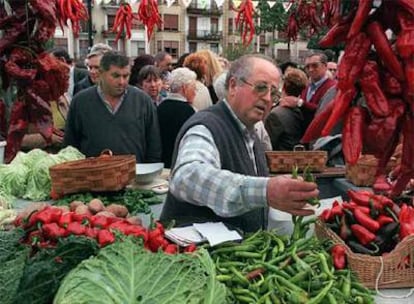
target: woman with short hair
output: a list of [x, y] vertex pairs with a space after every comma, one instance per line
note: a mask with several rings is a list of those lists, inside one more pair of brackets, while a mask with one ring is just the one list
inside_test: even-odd
[[171, 72], [170, 79], [170, 93], [157, 108], [162, 144], [162, 160], [164, 163], [165, 168], [170, 168], [171, 164], [175, 141], [176, 138], [181, 127], [189, 117], [193, 115], [195, 111], [191, 105], [196, 95], [196, 73], [187, 68], [177, 68]]
[[160, 69], [152, 65], [145, 65], [139, 72], [137, 79], [137, 86], [140, 88], [150, 96], [154, 103], [157, 107], [161, 102], [160, 93], [162, 85], [161, 74]]

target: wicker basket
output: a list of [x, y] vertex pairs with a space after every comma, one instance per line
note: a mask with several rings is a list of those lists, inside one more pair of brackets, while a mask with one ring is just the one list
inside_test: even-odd
[[327, 151], [306, 151], [296, 146], [294, 151], [266, 151], [266, 155], [269, 169], [271, 173], [290, 173], [295, 166], [297, 166], [299, 171], [303, 171], [308, 166], [312, 172], [321, 172], [325, 169], [327, 160]]
[[98, 157], [92, 157], [81, 160], [71, 161], [63, 163], [50, 167], [49, 172], [50, 172], [52, 188], [57, 195], [63, 195], [73, 193], [93, 191], [117, 191], [122, 189], [127, 185], [134, 181], [136, 176], [135, 172], [136, 164], [136, 160], [134, 155], [113, 155], [110, 152], [110, 155], [104, 154]]
[[[345, 177], [356, 186], [360, 186], [367, 187], [372, 186], [374, 182], [377, 169], [378, 162], [377, 158], [373, 155], [366, 154], [368, 155], [361, 155], [356, 164], [352, 165], [346, 164], [346, 173]], [[396, 160], [393, 158], [391, 158], [387, 166], [387, 173], [389, 173], [396, 164]]]
[[[348, 266], [356, 275], [362, 284], [368, 288], [397, 288], [414, 287], [414, 235], [408, 236], [393, 249], [395, 250], [384, 256], [372, 256], [354, 253], [343, 241], [342, 239], [322, 222], [318, 219], [315, 225], [315, 233], [319, 239], [329, 239], [337, 243], [345, 245], [348, 264]], [[377, 277], [379, 277], [378, 282], [378, 286], [376, 286]]]

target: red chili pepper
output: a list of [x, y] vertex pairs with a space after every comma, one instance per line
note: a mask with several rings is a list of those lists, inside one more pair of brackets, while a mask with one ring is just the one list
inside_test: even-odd
[[178, 249], [177, 245], [173, 244], [170, 244], [165, 247], [164, 252], [168, 254], [174, 254], [178, 253]]
[[338, 45], [346, 40], [349, 30], [351, 25], [350, 22], [341, 22], [334, 24], [328, 32], [319, 40], [318, 44], [323, 48], [329, 48]]
[[346, 115], [342, 132], [342, 149], [346, 163], [352, 165], [356, 164], [362, 152], [363, 144], [363, 129], [365, 118], [367, 114], [365, 109], [360, 106], [354, 106], [349, 109]]
[[414, 234], [414, 208], [406, 204], [402, 204], [400, 212], [399, 214], [400, 232], [400, 239], [402, 240], [406, 237], [410, 235]]
[[83, 214], [73, 213], [72, 215], [72, 219], [75, 223], [76, 222], [84, 224], [87, 224], [91, 222], [91, 215], [89, 214]]
[[380, 81], [379, 77], [378, 66], [375, 61], [367, 61], [365, 64], [360, 77], [360, 83], [362, 91], [365, 97], [366, 103], [372, 114], [378, 117], [384, 117], [389, 115], [390, 111], [389, 103], [382, 90]]
[[130, 225], [129, 229], [128, 230], [128, 235], [133, 235], [133, 236], [142, 238], [145, 244], [148, 240], [148, 234], [147, 230], [143, 227], [135, 225]]
[[353, 20], [347, 36], [348, 39], [350, 39], [354, 36], [360, 32], [366, 21], [372, 8], [373, 2], [373, 0], [361, 0], [363, 1], [358, 1], [358, 7], [355, 16]]
[[358, 78], [363, 67], [371, 47], [371, 42], [367, 35], [363, 32], [360, 32], [347, 42], [344, 52], [344, 54], [339, 64], [338, 69], [337, 78], [338, 76], [338, 83], [337, 85], [340, 90], [345, 91], [353, 87], [355, 83]]
[[346, 250], [344, 246], [340, 244], [335, 244], [331, 249], [331, 253], [333, 260], [334, 267], [338, 270], [345, 269], [347, 264], [346, 254]]
[[387, 224], [395, 222], [394, 221], [394, 219], [386, 215], [382, 214], [380, 214], [376, 220], [381, 226], [383, 226]]
[[72, 217], [74, 213], [72, 212], [67, 212], [62, 214], [58, 222], [59, 226], [65, 228], [73, 221]]
[[354, 212], [354, 216], [358, 223], [372, 232], [377, 232], [380, 228], [381, 227], [380, 223], [375, 220], [368, 215], [364, 213], [360, 210], [357, 208], [355, 208]]
[[31, 223], [34, 224], [40, 222], [43, 224], [54, 223], [58, 223], [63, 211], [60, 209], [55, 207], [47, 206], [41, 210], [34, 214], [30, 217], [29, 224]]
[[99, 229], [95, 228], [87, 227], [85, 229], [85, 236], [90, 237], [88, 238], [96, 239], [97, 235], [98, 235]]
[[185, 247], [184, 252], [189, 253], [196, 251], [197, 247], [196, 244], [193, 243], [189, 245], [190, 246]]
[[331, 213], [331, 209], [324, 209], [320, 215], [319, 216], [319, 217], [322, 221], [327, 223], [328, 222], [332, 219]]
[[100, 230], [98, 233], [97, 239], [100, 246], [103, 247], [107, 245], [111, 244], [115, 242], [115, 237], [113, 233], [111, 231], [107, 230]]
[[93, 227], [95, 227], [105, 229], [111, 224], [111, 220], [108, 217], [104, 216], [96, 215], [91, 217], [91, 223]]
[[308, 126], [301, 140], [302, 143], [308, 143], [319, 138], [321, 135], [323, 128], [324, 128], [327, 121], [332, 114], [333, 110], [335, 106], [335, 102], [331, 101], [326, 105], [322, 111], [317, 113]]
[[345, 202], [342, 204], [343, 208], [353, 211], [357, 208], [362, 212], [366, 214], [370, 214], [370, 208], [368, 207], [362, 206], [355, 203], [351, 201], [352, 202], [347, 203]]
[[129, 229], [131, 225], [131, 224], [127, 222], [119, 221], [120, 222], [115, 222], [109, 225], [108, 228], [109, 229], [113, 230], [117, 230], [126, 235], [128, 235]]
[[354, 224], [352, 225], [351, 226], [351, 230], [354, 236], [356, 237], [360, 244], [365, 245], [363, 246], [367, 245], [375, 240], [376, 236], [366, 228], [359, 224]]
[[382, 26], [379, 22], [373, 21], [368, 24], [366, 30], [370, 38], [373, 43], [378, 54], [385, 66], [395, 77], [401, 81], [405, 79], [403, 68], [401, 64], [393, 50]]
[[321, 136], [328, 136], [334, 126], [338, 124], [342, 119], [344, 115], [348, 112], [349, 114], [349, 108], [352, 102], [356, 95], [356, 90], [354, 86], [353, 86], [345, 91], [339, 90], [336, 95], [334, 100], [330, 102], [334, 103], [334, 107], [331, 114], [326, 122], [324, 127], [321, 132]]
[[67, 234], [81, 235], [85, 235], [86, 227], [82, 225], [78, 222], [70, 222], [66, 229], [67, 230]]
[[57, 239], [65, 236], [66, 234], [66, 230], [58, 225], [57, 223], [47, 223], [49, 224], [45, 224], [42, 226], [42, 230], [44, 234], [47, 238], [53, 239]]

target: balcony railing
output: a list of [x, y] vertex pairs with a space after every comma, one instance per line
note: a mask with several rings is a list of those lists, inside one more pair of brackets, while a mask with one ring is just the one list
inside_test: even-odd
[[222, 9], [219, 9], [215, 3], [216, 2], [211, 1], [211, 5], [209, 6], [196, 1], [192, 1], [190, 5], [187, 8], [187, 13], [192, 14], [202, 15], [219, 16], [223, 14], [223, 13]]
[[222, 33], [221, 31], [201, 30], [193, 31], [195, 30], [190, 30], [188, 34], [188, 39], [191, 40], [211, 40], [216, 41], [222, 39]]

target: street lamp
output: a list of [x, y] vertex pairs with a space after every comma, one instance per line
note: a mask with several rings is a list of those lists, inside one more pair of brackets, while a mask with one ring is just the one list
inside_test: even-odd
[[87, 7], [88, 15], [89, 17], [87, 22], [88, 36], [88, 52], [89, 52], [93, 45], [93, 34], [92, 15], [92, 0], [87, 0]]

